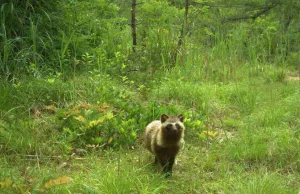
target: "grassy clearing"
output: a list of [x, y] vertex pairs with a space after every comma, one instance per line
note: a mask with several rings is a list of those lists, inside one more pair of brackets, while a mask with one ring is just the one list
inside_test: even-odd
[[[13, 184], [0, 190], [5, 193], [20, 193], [24, 192], [39, 193], [44, 184], [59, 177], [68, 176], [72, 180], [67, 184], [53, 185], [44, 191], [48, 193], [298, 193], [300, 176], [299, 125], [299, 86], [297, 81], [277, 80], [278, 70], [270, 67], [270, 71], [248, 76], [232, 78], [221, 82], [213, 80], [203, 80], [197, 73], [192, 74], [188, 69], [175, 69], [162, 73], [143, 87], [139, 83], [131, 84], [127, 81], [113, 79], [108, 76], [92, 75], [88, 78], [84, 75], [72, 80], [55, 79], [54, 83], [50, 80], [25, 80], [18, 85], [6, 83], [1, 84], [2, 100], [0, 127], [1, 169], [0, 180], [11, 179]], [[83, 102], [96, 105], [106, 103], [112, 105], [113, 114], [124, 121], [139, 115], [141, 123], [127, 126], [135, 128], [137, 133], [137, 141], [132, 145], [119, 147], [119, 144], [109, 143], [102, 144], [105, 148], [85, 147], [64, 133], [62, 121], [58, 119], [58, 110], [65, 111]], [[151, 163], [153, 159], [142, 146], [140, 141], [144, 125], [164, 112], [169, 113], [184, 113], [186, 117], [186, 147], [179, 155], [174, 170], [174, 176], [170, 179], [164, 179], [161, 175], [158, 167], [154, 167]], [[126, 127], [128, 123], [119, 122], [114, 126], [108, 123], [110, 127]], [[240, 68], [238, 75], [248, 72]], [[46, 107], [53, 105], [59, 110]], [[111, 136], [113, 143], [117, 136]], [[137, 113], [126, 117], [131, 112]], [[77, 150], [84, 149], [83, 153]]]
[[[191, 5], [186, 17], [186, 24], [182, 26], [184, 11], [184, 2], [148, 1], [137, 5], [138, 36], [136, 52], [132, 52], [131, 33], [128, 20], [131, 9], [128, 1], [22, 1], [7, 0], [1, 5], [0, 54], [0, 193], [188, 193], [300, 193], [300, 168], [299, 71], [299, 37], [298, 14], [296, 0], [288, 2], [279, 1], [255, 19], [230, 22], [222, 22], [243, 11], [249, 16], [260, 12], [270, 5], [269, 1], [245, 3], [246, 7], [233, 3], [222, 2], [230, 7]], [[147, 123], [158, 118], [162, 114], [184, 114], [186, 127], [185, 148], [178, 156], [173, 177], [166, 179], [161, 175], [159, 167], [152, 165], [153, 158], [142, 146], [143, 131]], [[182, 27], [182, 44], [179, 48], [179, 35]]]

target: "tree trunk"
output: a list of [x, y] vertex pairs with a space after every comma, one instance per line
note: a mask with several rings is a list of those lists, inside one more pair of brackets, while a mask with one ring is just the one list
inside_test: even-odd
[[184, 37], [185, 36], [185, 32], [187, 31], [186, 29], [188, 16], [189, 0], [186, 0], [185, 9], [184, 19], [180, 33], [179, 39], [178, 42], [177, 48], [174, 55], [174, 61], [176, 65], [177, 56], [179, 51], [179, 50], [182, 46]]
[[135, 52], [135, 48], [137, 44], [136, 35], [136, 19], [135, 15], [136, 11], [136, 0], [132, 0], [131, 16], [131, 21], [132, 37], [132, 48], [133, 52]]
[[185, 9], [184, 21], [182, 27], [180, 37], [178, 43], [178, 47], [180, 48], [183, 42], [184, 34], [186, 30], [185, 27], [186, 29], [188, 15], [189, 1], [190, 0], [186, 0]]

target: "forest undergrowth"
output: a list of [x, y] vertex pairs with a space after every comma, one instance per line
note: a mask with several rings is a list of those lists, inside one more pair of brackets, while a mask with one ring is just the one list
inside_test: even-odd
[[[146, 0], [142, 3], [116, 0], [68, 1], [29, 1], [6, 0], [1, 6], [0, 51], [0, 193], [92, 193], [110, 194], [121, 193], [244, 193], [250, 194], [265, 193], [300, 194], [300, 163], [299, 44], [299, 2], [295, 0], [287, 2], [283, 0], [246, 1], [240, 0], [233, 3], [221, 0], [213, 1]], [[162, 175], [160, 167], [153, 165], [154, 158], [143, 146], [143, 135], [145, 127], [149, 122], [160, 118], [160, 114], [185, 115], [185, 145], [177, 157], [172, 177], [166, 178]], [[137, 11], [134, 19], [129, 19], [133, 9]], [[137, 45], [131, 44], [136, 37]], [[137, 31], [134, 38], [133, 27]]]

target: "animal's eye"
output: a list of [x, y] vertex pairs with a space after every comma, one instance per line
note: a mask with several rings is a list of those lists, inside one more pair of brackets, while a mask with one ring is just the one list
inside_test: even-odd
[[181, 130], [182, 128], [177, 122], [175, 125], [177, 129], [177, 130]]

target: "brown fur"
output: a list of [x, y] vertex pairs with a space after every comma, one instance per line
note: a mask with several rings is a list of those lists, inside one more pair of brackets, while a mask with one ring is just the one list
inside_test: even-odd
[[172, 174], [172, 169], [175, 159], [175, 158], [178, 153], [180, 148], [180, 144], [183, 140], [185, 128], [183, 122], [184, 118], [183, 115], [173, 116], [169, 116], [162, 114], [160, 120], [153, 121], [147, 125], [145, 132], [145, 146], [149, 151], [155, 155], [155, 163], [160, 162], [163, 168], [163, 172], [168, 176]]

